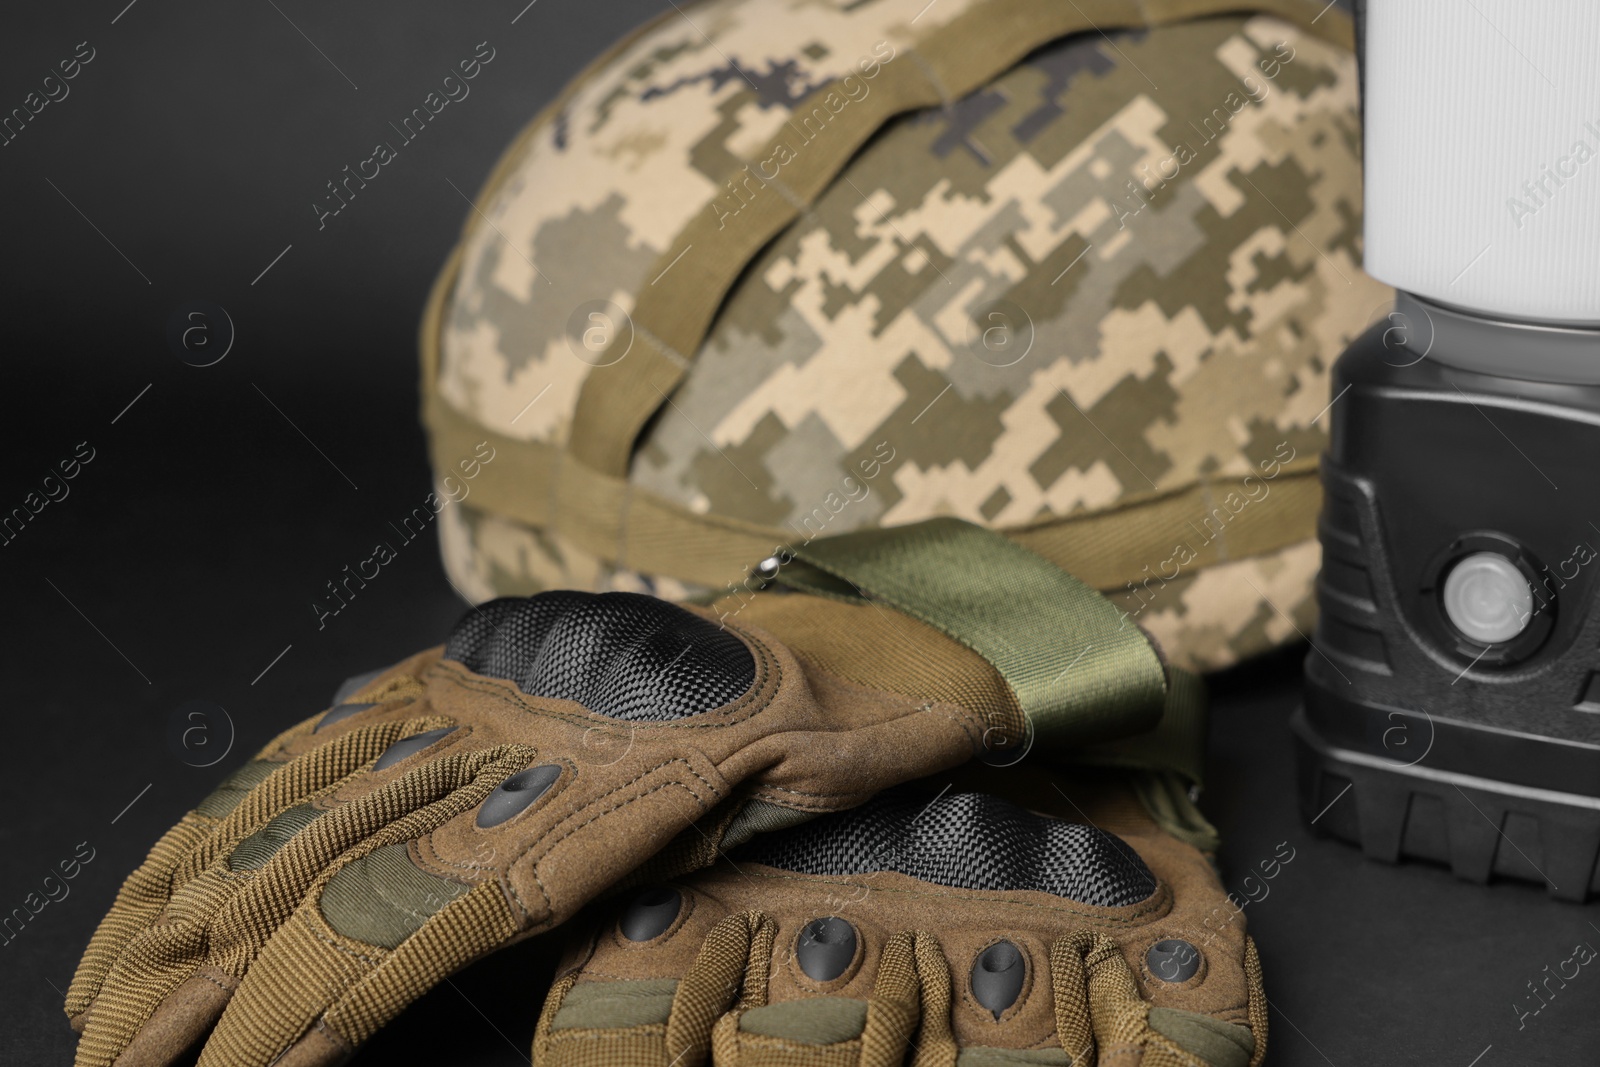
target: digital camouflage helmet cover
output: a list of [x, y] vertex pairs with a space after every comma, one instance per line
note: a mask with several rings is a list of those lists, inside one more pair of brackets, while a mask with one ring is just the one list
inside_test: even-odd
[[1389, 301], [1389, 291], [1361, 273], [1360, 122], [1349, 18], [1314, 2], [899, 0], [864, 4], [710, 0], [648, 24], [598, 60], [525, 130], [495, 169], [434, 292], [422, 330], [425, 414], [441, 479], [488, 440], [496, 457], [439, 521], [448, 572], [471, 599], [565, 587], [650, 591], [672, 599], [753, 589], [752, 565], [839, 532], [951, 515], [994, 527], [1113, 597], [1182, 666], [1214, 670], [1310, 631], [1319, 554], [1314, 532], [1331, 360]]

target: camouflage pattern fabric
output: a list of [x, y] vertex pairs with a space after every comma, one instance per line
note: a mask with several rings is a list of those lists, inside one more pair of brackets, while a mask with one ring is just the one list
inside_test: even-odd
[[[953, 515], [1013, 532], [1143, 506], [1177, 491], [1200, 490], [1167, 552], [1131, 558], [1108, 592], [1184, 666], [1212, 670], [1294, 638], [1313, 624], [1315, 459], [1322, 449], [1330, 363], [1389, 296], [1360, 270], [1360, 182], [1356, 71], [1341, 13], [1279, 2], [1271, 14], [1198, 16], [1142, 30], [1079, 33], [1048, 43], [966, 96], [891, 119], [738, 275], [682, 377], [638, 439], [625, 475], [630, 491], [768, 533], [774, 547], [859, 528]], [[717, 0], [655, 22], [590, 72], [513, 147], [480, 207], [489, 225], [470, 225], [440, 314], [435, 402], [514, 445], [564, 450], [589, 373], [626, 356], [636, 301], [670, 269], [696, 270], [693, 246], [678, 264], [664, 262], [685, 226], [721, 234], [789, 191], [781, 153], [755, 157], [785, 135], [796, 157], [825, 135], [828, 116], [863, 107], [889, 67], [919, 63], [918, 42], [984, 0], [820, 5], [774, 0]], [[481, 491], [440, 518], [444, 557], [456, 585], [474, 599], [567, 586], [693, 597], [715, 584], [631, 566], [607, 543], [516, 518], [509, 501]], [[1234, 557], [1227, 542], [1250, 523], [1284, 531], [1271, 544]], [[843, 93], [816, 113], [816, 88], [841, 77]]]
[[[919, 3], [818, 3], [789, 0], [711, 0], [659, 19], [575, 83], [563, 100], [513, 147], [510, 168], [490, 202], [479, 205], [489, 223], [470, 237], [448, 316], [438, 388], [443, 399], [511, 437], [565, 443], [579, 391], [591, 367], [588, 351], [569, 342], [569, 319], [577, 313], [580, 335], [590, 327], [582, 307], [605, 300], [631, 313], [635, 295], [653, 280], [650, 269], [681, 229], [728, 190], [724, 180], [791, 115], [794, 105], [829, 80], [853, 73], [868, 92], [875, 46], [889, 56], [909, 48], [915, 33], [933, 30], [967, 8], [973, 0], [940, 0], [912, 27]], [[524, 410], [529, 400], [548, 388], [540, 403]]]

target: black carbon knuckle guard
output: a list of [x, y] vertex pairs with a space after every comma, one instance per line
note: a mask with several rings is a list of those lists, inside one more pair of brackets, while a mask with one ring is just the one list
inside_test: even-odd
[[645, 595], [622, 592], [596, 594], [560, 591], [493, 600], [467, 614], [452, 631], [443, 655], [484, 676], [509, 680], [530, 696], [572, 700], [601, 715], [624, 721], [666, 722], [712, 710], [742, 696], [755, 681], [755, 661], [750, 651], [736, 635], [679, 606]]
[[884, 795], [856, 809], [823, 816], [781, 834], [759, 837], [734, 852], [735, 859], [808, 875], [854, 875], [890, 870], [936, 885], [968, 890], [1044, 892], [1095, 907], [1121, 907], [1145, 902], [1156, 889], [1157, 880], [1133, 849], [1116, 837], [1096, 827], [1035, 814], [997, 797], [973, 793], [941, 797], [930, 803], [918, 796]]

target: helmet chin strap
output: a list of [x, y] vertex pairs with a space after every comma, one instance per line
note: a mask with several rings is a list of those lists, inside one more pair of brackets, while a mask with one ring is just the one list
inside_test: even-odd
[[[1435, 346], [1432, 358], [1478, 371], [1545, 381], [1600, 382], [1600, 135], [1600, 67], [1594, 51], [1600, 39], [1600, 5], [1529, 0], [1369, 0], [1363, 5], [1365, 148], [1365, 266], [1370, 274], [1415, 298], [1409, 313], [1425, 317], [1443, 307], [1458, 343]], [[1528, 330], [1525, 343], [1508, 344], [1517, 325], [1558, 328]], [[1478, 319], [1490, 340], [1468, 339]]]

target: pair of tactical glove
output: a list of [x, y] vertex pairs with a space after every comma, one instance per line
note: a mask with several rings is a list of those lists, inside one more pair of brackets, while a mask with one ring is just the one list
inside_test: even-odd
[[[282, 734], [165, 835], [124, 885], [87, 949], [66, 999], [81, 1065], [168, 1065], [202, 1040], [201, 1065], [304, 1067], [339, 1062], [428, 988], [495, 949], [565, 925], [571, 945], [538, 1021], [532, 1058], [539, 1065], [843, 1064], [984, 1067], [1087, 1063], [1245, 1067], [1265, 1054], [1265, 1004], [1254, 947], [1229, 912], [1171, 767], [1160, 751], [1195, 748], [1184, 681], [1110, 604], [1052, 566], [986, 531], [942, 519], [907, 530], [851, 535], [766, 564], [780, 588], [701, 609], [626, 593], [557, 592], [494, 601], [466, 615], [445, 644], [345, 686], [330, 709]], [[1046, 755], [1100, 766], [1047, 771]]]

